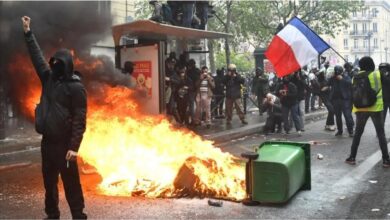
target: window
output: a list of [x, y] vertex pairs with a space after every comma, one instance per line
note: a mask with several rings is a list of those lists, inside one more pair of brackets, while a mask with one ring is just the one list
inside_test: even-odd
[[372, 8], [372, 15], [373, 17], [377, 17], [377, 13], [379, 12], [377, 8]]
[[378, 39], [376, 38], [374, 38], [374, 48], [378, 48]]
[[353, 11], [352, 16], [354, 17], [358, 16], [357, 15], [356, 11]]
[[362, 26], [363, 33], [367, 33], [367, 23], [363, 23]]
[[358, 39], [354, 39], [354, 48], [357, 49], [358, 47]]
[[362, 15], [363, 17], [366, 16], [366, 9], [363, 9], [362, 11]]
[[357, 25], [357, 23], [354, 23], [353, 26], [353, 33], [355, 33], [356, 34], [358, 30]]
[[347, 49], [348, 49], [348, 39], [344, 39], [343, 43], [344, 41], [344, 48]]
[[368, 48], [368, 39], [364, 39], [363, 42], [363, 48]]
[[373, 23], [373, 32], [377, 32], [377, 23]]

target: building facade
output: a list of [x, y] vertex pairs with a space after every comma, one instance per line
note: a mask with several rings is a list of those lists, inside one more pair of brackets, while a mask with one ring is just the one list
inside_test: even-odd
[[[333, 38], [329, 36], [323, 36], [324, 39], [349, 62], [356, 64], [358, 59], [364, 56], [371, 56], [376, 64], [377, 65], [383, 62], [390, 62], [390, 0], [382, 0], [380, 1], [365, 1], [365, 7], [360, 11], [353, 12], [350, 16], [348, 23], [350, 25], [344, 30], [339, 33]], [[330, 50], [324, 55], [327, 56], [331, 64], [342, 64], [345, 62], [333, 52]]]

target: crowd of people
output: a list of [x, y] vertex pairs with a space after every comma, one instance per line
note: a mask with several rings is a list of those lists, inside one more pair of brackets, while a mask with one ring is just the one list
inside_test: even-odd
[[[390, 109], [390, 63], [380, 63], [377, 72], [373, 60], [369, 57], [363, 57], [359, 62], [359, 66], [354, 66], [350, 63], [332, 66], [322, 58], [320, 68], [315, 67], [310, 69], [306, 67], [284, 77], [271, 77], [260, 68], [256, 68], [255, 75], [249, 80], [238, 73], [236, 65], [230, 63], [225, 74], [224, 68], [217, 70], [215, 77], [209, 71], [208, 66], [203, 66], [200, 70], [193, 59], [186, 62], [182, 59], [178, 60], [171, 55], [166, 61], [166, 104], [167, 114], [181, 126], [200, 126], [204, 124], [207, 128], [211, 128], [213, 118], [225, 118], [228, 126], [232, 123], [233, 112], [235, 108], [239, 118], [244, 125], [248, 123], [245, 117], [245, 111], [242, 104], [246, 97], [243, 92], [245, 87], [247, 92], [251, 93], [250, 99], [258, 106], [260, 116], [267, 112], [266, 123], [264, 127], [264, 134], [281, 133], [289, 134], [294, 127], [299, 136], [305, 131], [305, 114], [320, 108], [326, 108], [328, 115], [323, 129], [330, 131], [335, 131], [335, 136], [342, 136], [344, 131], [344, 123], [349, 137], [353, 138], [350, 157], [345, 162], [354, 164], [358, 146], [368, 118], [372, 118], [377, 134], [382, 152], [385, 166], [390, 166], [384, 129], [385, 118]], [[353, 112], [356, 116], [354, 121]]]
[[[180, 125], [187, 125], [200, 126], [202, 121], [209, 129], [213, 118], [226, 118], [226, 124], [231, 124], [234, 107], [243, 124], [247, 124], [242, 103], [245, 96], [243, 90], [244, 86], [251, 95], [251, 100], [255, 100], [260, 116], [267, 112], [266, 126], [264, 130], [266, 134], [276, 132], [289, 134], [294, 127], [298, 134], [304, 132], [305, 114], [320, 109], [326, 109], [328, 113], [324, 129], [330, 131], [336, 131], [334, 136], [341, 136], [343, 132], [343, 116], [345, 121], [346, 129], [350, 137], [354, 137], [354, 127], [355, 123], [352, 114], [352, 78], [358, 74], [359, 67], [355, 67], [350, 63], [346, 63], [342, 66], [338, 65], [332, 66], [322, 58], [320, 69], [316, 67], [309, 69], [305, 67], [294, 73], [281, 78], [271, 77], [260, 68], [256, 69], [255, 74], [250, 80], [239, 74], [235, 65], [231, 63], [226, 72], [224, 68], [217, 70], [214, 76], [209, 71], [208, 67], [204, 66], [200, 69], [196, 66], [196, 62], [192, 59], [187, 62], [182, 59], [178, 60], [172, 54], [166, 61], [166, 94], [167, 114], [172, 116]], [[384, 111], [389, 109], [389, 91], [390, 86], [388, 72], [390, 72], [390, 63], [381, 63], [379, 68], [383, 85]]]

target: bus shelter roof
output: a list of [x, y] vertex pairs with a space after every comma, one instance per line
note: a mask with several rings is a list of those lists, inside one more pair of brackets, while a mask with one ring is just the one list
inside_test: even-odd
[[118, 46], [121, 37], [124, 36], [132, 37], [136, 37], [140, 39], [164, 40], [173, 39], [193, 40], [202, 39], [217, 39], [221, 38], [232, 37], [232, 35], [230, 34], [219, 32], [201, 30], [170, 25], [158, 23], [150, 20], [139, 20], [132, 22], [113, 26], [112, 28], [115, 45]]

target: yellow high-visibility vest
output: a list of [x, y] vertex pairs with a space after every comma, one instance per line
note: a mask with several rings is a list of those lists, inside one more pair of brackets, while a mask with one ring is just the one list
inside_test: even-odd
[[[378, 112], [383, 111], [383, 104], [382, 89], [381, 76], [379, 71], [372, 71], [368, 76], [370, 83], [371, 88], [378, 92], [377, 97], [375, 104], [369, 107], [363, 108], [358, 108], [354, 106], [353, 107], [353, 112]], [[361, 74], [365, 72], [364, 71], [361, 71], [357, 74]]]

